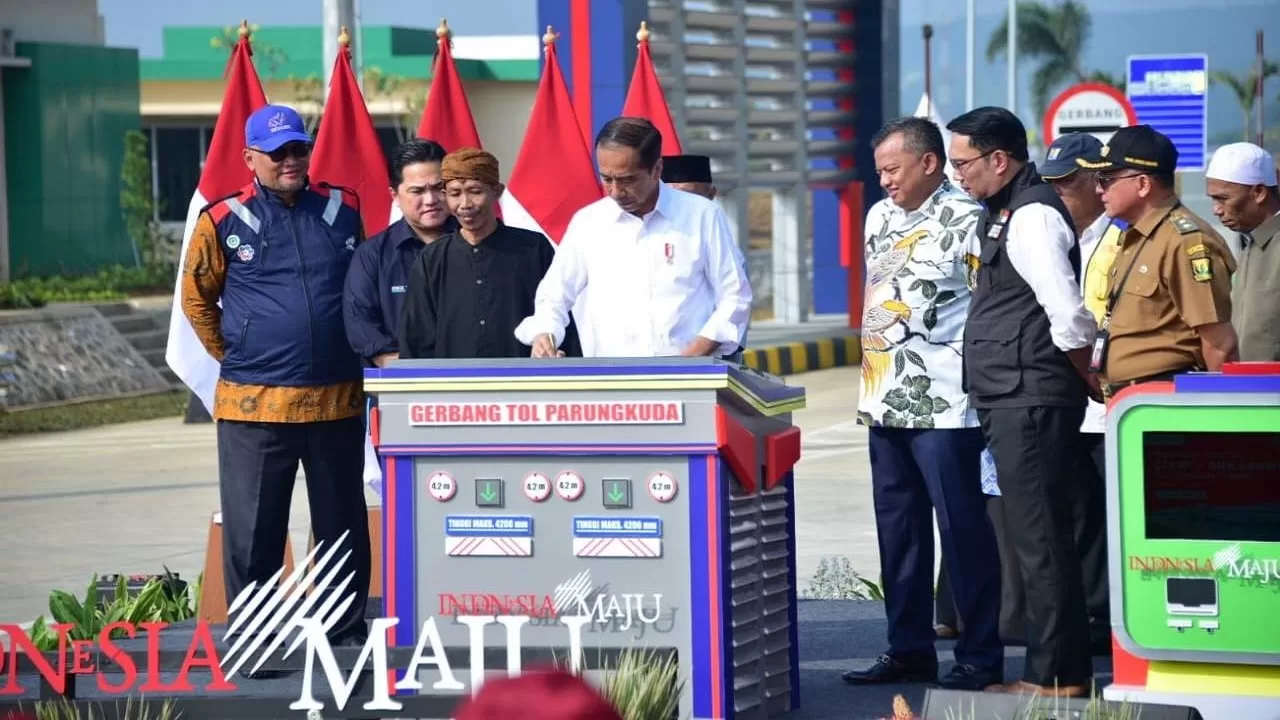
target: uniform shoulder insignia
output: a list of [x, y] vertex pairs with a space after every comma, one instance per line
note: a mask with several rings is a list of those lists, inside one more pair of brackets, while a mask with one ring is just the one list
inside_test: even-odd
[[1201, 231], [1199, 225], [1190, 218], [1183, 215], [1173, 217], [1173, 226], [1182, 234], [1190, 234]]
[[1197, 282], [1209, 282], [1214, 278], [1211, 259], [1207, 257], [1197, 257], [1190, 260], [1193, 279]]

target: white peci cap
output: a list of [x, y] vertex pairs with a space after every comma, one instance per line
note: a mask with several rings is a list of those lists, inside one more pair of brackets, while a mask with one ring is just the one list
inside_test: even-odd
[[1275, 163], [1270, 153], [1255, 144], [1247, 142], [1238, 142], [1222, 146], [1213, 155], [1205, 174], [1206, 179], [1212, 179], [1249, 186], [1257, 185], [1276, 186], [1278, 181]]

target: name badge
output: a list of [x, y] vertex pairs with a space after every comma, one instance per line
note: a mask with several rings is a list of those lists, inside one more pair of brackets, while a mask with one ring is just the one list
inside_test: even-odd
[[390, 287], [393, 294], [398, 294], [406, 292], [408, 286], [402, 285], [394, 285]]
[[1101, 326], [1098, 330], [1093, 344], [1089, 368], [1090, 373], [1100, 373], [1105, 365], [1106, 357], [1109, 341], [1109, 333], [1110, 315], [1105, 317]]

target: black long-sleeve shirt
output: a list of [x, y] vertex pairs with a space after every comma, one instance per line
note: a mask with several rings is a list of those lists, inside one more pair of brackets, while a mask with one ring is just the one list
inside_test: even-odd
[[[400, 324], [400, 358], [448, 358], [529, 357], [532, 349], [515, 338], [514, 329], [526, 317], [533, 314], [535, 293], [556, 252], [548, 239], [539, 233], [499, 224], [494, 232], [474, 246], [454, 232], [434, 242], [421, 253], [411, 269]], [[575, 331], [561, 348], [568, 355], [581, 355]]]
[[[345, 328], [349, 343], [369, 367], [377, 355], [399, 352], [398, 335], [403, 302], [412, 268], [426, 244], [414, 233], [405, 220], [401, 219], [357, 247], [347, 273], [343, 304]], [[449, 218], [445, 229], [456, 229], [456, 220]]]

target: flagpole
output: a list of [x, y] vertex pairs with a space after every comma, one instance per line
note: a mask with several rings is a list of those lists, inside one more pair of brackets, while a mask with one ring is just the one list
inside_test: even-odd
[[924, 51], [924, 89], [926, 97], [926, 116], [932, 116], [932, 93], [931, 89], [932, 77], [931, 52], [931, 42], [933, 34], [933, 27], [929, 24], [924, 24], [923, 29]]
[[1007, 109], [1017, 116], [1017, 0], [1008, 0], [1008, 17], [1007, 50], [1008, 62], [1007, 66], [1008, 80], [1008, 88]]
[[967, 0], [966, 29], [966, 111], [974, 109], [975, 105], [975, 57], [976, 35], [976, 0]]
[[1265, 66], [1264, 47], [1264, 35], [1262, 29], [1258, 29], [1256, 35], [1256, 51], [1258, 65], [1256, 79], [1256, 104], [1257, 120], [1256, 143], [1259, 147], [1263, 147], [1265, 138], [1264, 111], [1264, 70]]
[[343, 27], [353, 28], [357, 27], [355, 20], [354, 0], [323, 0], [323, 24], [324, 86], [323, 96], [326, 101], [329, 95], [333, 69], [339, 50], [337, 39]]

